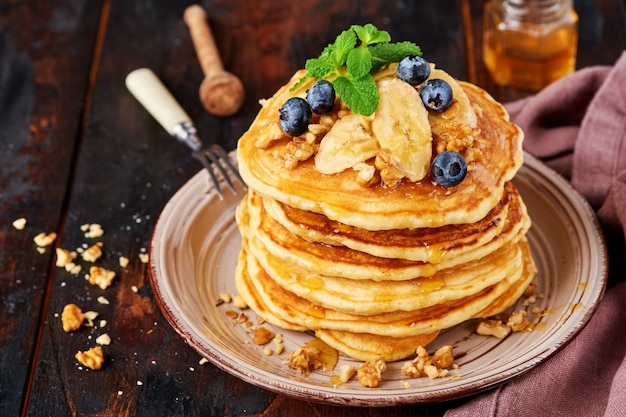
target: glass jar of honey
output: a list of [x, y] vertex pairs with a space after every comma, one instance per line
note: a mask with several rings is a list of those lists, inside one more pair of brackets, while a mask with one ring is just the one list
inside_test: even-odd
[[483, 58], [490, 75], [497, 84], [536, 91], [561, 77], [574, 71], [576, 58], [578, 32], [577, 27], [578, 17], [573, 8], [571, 0], [492, 0], [485, 5], [483, 47]]

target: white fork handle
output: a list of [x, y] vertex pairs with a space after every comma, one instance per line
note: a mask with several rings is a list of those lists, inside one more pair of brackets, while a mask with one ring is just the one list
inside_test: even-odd
[[148, 68], [141, 68], [133, 71], [127, 75], [125, 82], [127, 88], [133, 95], [167, 132], [176, 137], [176, 126], [187, 123], [191, 123], [191, 119], [170, 92], [152, 70]]

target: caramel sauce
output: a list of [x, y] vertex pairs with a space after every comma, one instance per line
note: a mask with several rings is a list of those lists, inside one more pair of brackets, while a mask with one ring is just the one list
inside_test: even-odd
[[444, 257], [445, 252], [440, 248], [432, 245], [428, 246], [428, 262], [432, 264], [438, 264], [442, 262]]
[[343, 384], [344, 383], [340, 377], [339, 375], [332, 375], [330, 379], [333, 386], [339, 386]]
[[325, 283], [323, 279], [318, 277], [310, 278], [300, 278], [299, 276], [298, 281], [303, 287], [312, 290], [322, 289], [325, 285]]
[[419, 288], [422, 293], [427, 293], [435, 291], [440, 289], [445, 286], [445, 282], [441, 279], [437, 279], [430, 277], [432, 278], [420, 279], [418, 281]]
[[438, 270], [438, 269], [435, 265], [429, 264], [425, 264], [424, 267], [422, 274], [423, 277], [432, 277]]
[[548, 327], [548, 323], [546, 322], [540, 322], [536, 323], [533, 323], [530, 325], [528, 330], [530, 331], [539, 330], [546, 330]]
[[573, 313], [574, 312], [584, 308], [583, 304], [581, 303], [574, 303], [570, 305], [570, 307]]
[[332, 371], [335, 367], [338, 361], [338, 351], [327, 344], [323, 341], [316, 338], [304, 344], [303, 348], [314, 348], [320, 350], [320, 359], [323, 365], [322, 369], [326, 372]]

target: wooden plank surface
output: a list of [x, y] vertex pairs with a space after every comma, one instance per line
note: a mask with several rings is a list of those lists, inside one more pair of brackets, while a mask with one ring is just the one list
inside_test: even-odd
[[[99, 1], [71, 1], [54, 2], [0, 2], [0, 25], [0, 206], [0, 337], [0, 416], [17, 416], [26, 395], [24, 389], [28, 387], [33, 355], [37, 353], [41, 314], [47, 307], [46, 289], [52, 284], [50, 273], [55, 249], [47, 248], [43, 254], [36, 250], [33, 237], [41, 232], [62, 232], [60, 225], [64, 222], [68, 184], [71, 180], [76, 149], [79, 142], [84, 100], [87, 94], [90, 65], [99, 13]], [[27, 218], [26, 229], [20, 231], [10, 226], [14, 219]]]
[[[0, 415], [64, 416], [68, 415], [215, 416], [438, 416], [467, 399], [428, 405], [368, 409], [329, 406], [292, 399], [249, 385], [209, 364], [199, 365], [200, 357], [168, 324], [155, 303], [143, 257], [159, 213], [172, 195], [200, 169], [185, 146], [175, 141], [158, 125], [126, 90], [123, 78], [139, 66], [152, 68], [193, 118], [205, 143], [220, 143], [228, 150], [235, 148], [237, 139], [247, 128], [259, 109], [258, 100], [269, 96], [299, 68], [351, 24], [371, 23], [390, 32], [394, 40], [412, 40], [421, 46], [425, 57], [459, 78], [477, 83], [502, 102], [523, 97], [531, 93], [494, 86], [482, 63], [482, 1], [475, 0], [343, 2], [321, 0], [317, 2], [230, 0], [203, 1], [226, 68], [241, 77], [248, 97], [241, 111], [231, 118], [217, 118], [204, 111], [196, 94], [203, 77], [182, 14], [189, 1], [69, 1], [45, 2], [0, 0], [0, 165], [2, 169], [0, 191]], [[623, 0], [576, 1], [581, 27], [578, 67], [613, 63], [626, 47], [626, 19]], [[76, 275], [54, 266], [53, 247], [39, 254], [31, 238], [38, 232], [58, 232], [57, 247], [73, 250], [102, 242], [104, 255], [96, 263], [117, 273], [112, 287], [103, 289], [90, 285], [83, 277], [92, 264], [77, 258], [84, 271]], [[68, 302], [99, 313], [94, 327], [84, 326], [74, 333], [63, 332], [59, 315]], [[106, 360], [104, 369], [94, 372], [79, 366], [73, 355], [95, 345], [95, 337], [108, 332], [113, 342], [104, 348]], [[96, 239], [85, 237], [82, 225], [95, 222], [103, 226], [104, 235]], [[24, 216], [29, 222], [22, 232], [11, 227], [11, 221]], [[119, 256], [130, 258], [127, 268], [119, 265]]]

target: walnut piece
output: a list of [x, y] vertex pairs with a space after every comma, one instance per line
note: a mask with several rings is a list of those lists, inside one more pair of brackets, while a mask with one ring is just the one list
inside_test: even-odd
[[129, 258], [128, 258], [124, 256], [120, 256], [119, 259], [119, 264], [122, 268], [126, 268], [128, 266], [129, 262]]
[[307, 376], [314, 370], [322, 368], [324, 364], [321, 357], [321, 352], [318, 348], [304, 346], [290, 353], [286, 362], [290, 369], [294, 369], [299, 373], [305, 376]]
[[68, 262], [64, 267], [67, 272], [69, 272], [74, 275], [78, 275], [82, 269], [82, 265], [78, 265], [73, 262]]
[[59, 267], [65, 267], [75, 259], [77, 255], [76, 252], [72, 252], [66, 249], [58, 248], [55, 249], [55, 250], [57, 258], [56, 261], [56, 266]]
[[509, 317], [507, 321], [507, 326], [510, 327], [513, 332], [521, 332], [529, 330], [531, 328], [529, 320], [527, 318], [527, 312], [524, 310], [520, 310], [512, 313]]
[[276, 353], [280, 355], [284, 350], [283, 337], [281, 333], [277, 333], [274, 337], [273, 340], [276, 346]]
[[339, 370], [339, 374], [337, 380], [338, 384], [335, 385], [340, 385], [345, 383], [349, 381], [354, 375], [356, 371], [354, 365], [350, 364], [344, 364], [340, 366]]
[[438, 349], [431, 357], [423, 346], [419, 346], [416, 350], [416, 356], [412, 361], [408, 361], [404, 363], [401, 369], [401, 375], [417, 378], [426, 376], [432, 379], [444, 377], [448, 374], [448, 370], [455, 367], [453, 352], [453, 348], [449, 345], [445, 345]]
[[441, 347], [436, 351], [432, 357], [432, 364], [438, 368], [443, 369], [451, 368], [454, 364], [453, 349], [451, 345], [446, 345]]
[[25, 227], [27, 220], [24, 218], [18, 218], [12, 222], [12, 226], [16, 229], [19, 230], [23, 230]]
[[380, 176], [376, 170], [376, 166], [363, 162], [356, 164], [352, 169], [358, 172], [357, 179], [357, 184], [364, 186], [369, 186], [374, 184], [380, 180]]
[[385, 185], [390, 186], [394, 186], [398, 181], [404, 177], [404, 174], [397, 168], [393, 165], [391, 152], [387, 149], [382, 148], [379, 152], [375, 159], [375, 166], [378, 170], [381, 178]]
[[300, 138], [293, 138], [291, 142], [288, 143], [282, 156], [286, 168], [291, 169], [295, 168], [297, 166], [298, 162], [305, 161], [317, 152], [320, 144], [313, 142], [316, 136], [311, 133], [307, 139], [306, 135], [304, 140]]
[[246, 314], [242, 313], [236, 319], [237, 324], [243, 324], [248, 322], [248, 318]]
[[85, 224], [81, 226], [81, 230], [85, 233], [85, 237], [88, 238], [96, 238], [101, 236], [105, 233], [104, 232], [100, 224]]
[[111, 285], [113, 280], [115, 276], [115, 272], [102, 267], [92, 266], [89, 271], [88, 280], [90, 284], [99, 286], [101, 289], [105, 289]]
[[48, 234], [47, 234], [43, 232], [34, 237], [34, 241], [37, 246], [41, 248], [51, 245], [53, 243], [57, 236], [57, 234], [53, 232]]
[[510, 314], [505, 322], [499, 319], [490, 319], [481, 321], [476, 328], [476, 333], [483, 335], [497, 337], [501, 339], [507, 336], [511, 332], [524, 332], [531, 331], [533, 327], [532, 323], [528, 319], [526, 310], [520, 310]]
[[374, 388], [378, 386], [382, 380], [382, 374], [386, 369], [386, 363], [382, 357], [378, 357], [367, 361], [361, 365], [357, 372], [357, 379], [363, 386], [368, 387]]
[[481, 321], [478, 325], [476, 329], [476, 333], [487, 336], [493, 336], [502, 339], [507, 336], [512, 329], [500, 320], [490, 319], [492, 320], [487, 320]]
[[101, 249], [103, 245], [100, 241], [85, 250], [82, 254], [83, 261], [84, 260], [88, 262], [96, 262], [102, 255], [102, 249]]
[[108, 345], [111, 343], [111, 339], [109, 335], [106, 333], [104, 333], [96, 338], [96, 343], [100, 345]]
[[83, 313], [84, 325], [85, 325], [89, 327], [94, 327], [94, 323], [95, 319], [99, 316], [99, 313], [95, 311], [88, 311]]
[[70, 251], [66, 249], [60, 248], [56, 248], [56, 263], [55, 263], [57, 267], [63, 267], [67, 271], [75, 275], [76, 275], [81, 271], [82, 267], [78, 265], [73, 262], [77, 255], [76, 251]]
[[535, 298], [539, 297], [538, 286], [537, 279], [535, 278], [527, 287], [525, 290], [524, 295], [526, 297], [535, 297]]
[[80, 351], [76, 353], [75, 358], [83, 365], [93, 370], [97, 370], [101, 369], [104, 362], [104, 357], [102, 349], [99, 345], [90, 349], [86, 351]]
[[257, 344], [258, 345], [264, 345], [270, 342], [274, 337], [274, 333], [263, 327], [258, 327], [253, 333], [253, 343]]
[[237, 318], [239, 314], [236, 312], [232, 310], [226, 310], [225, 313], [230, 319], [235, 319]]
[[80, 307], [75, 304], [67, 304], [62, 311], [61, 318], [63, 329], [66, 332], [71, 332], [77, 330], [81, 325], [84, 319], [84, 316]]
[[474, 142], [474, 137], [480, 134], [480, 129], [476, 128], [473, 128], [466, 123], [459, 123], [453, 120], [449, 120], [444, 123], [442, 131], [439, 135], [434, 135], [436, 152], [440, 153], [447, 150], [461, 152], [465, 151], [471, 148]]
[[404, 363], [401, 369], [401, 374], [407, 376], [415, 378], [426, 376], [426, 374], [424, 370], [425, 366], [429, 364], [429, 356], [426, 350], [422, 346], [418, 346], [416, 350], [416, 356], [412, 361], [408, 361]]

